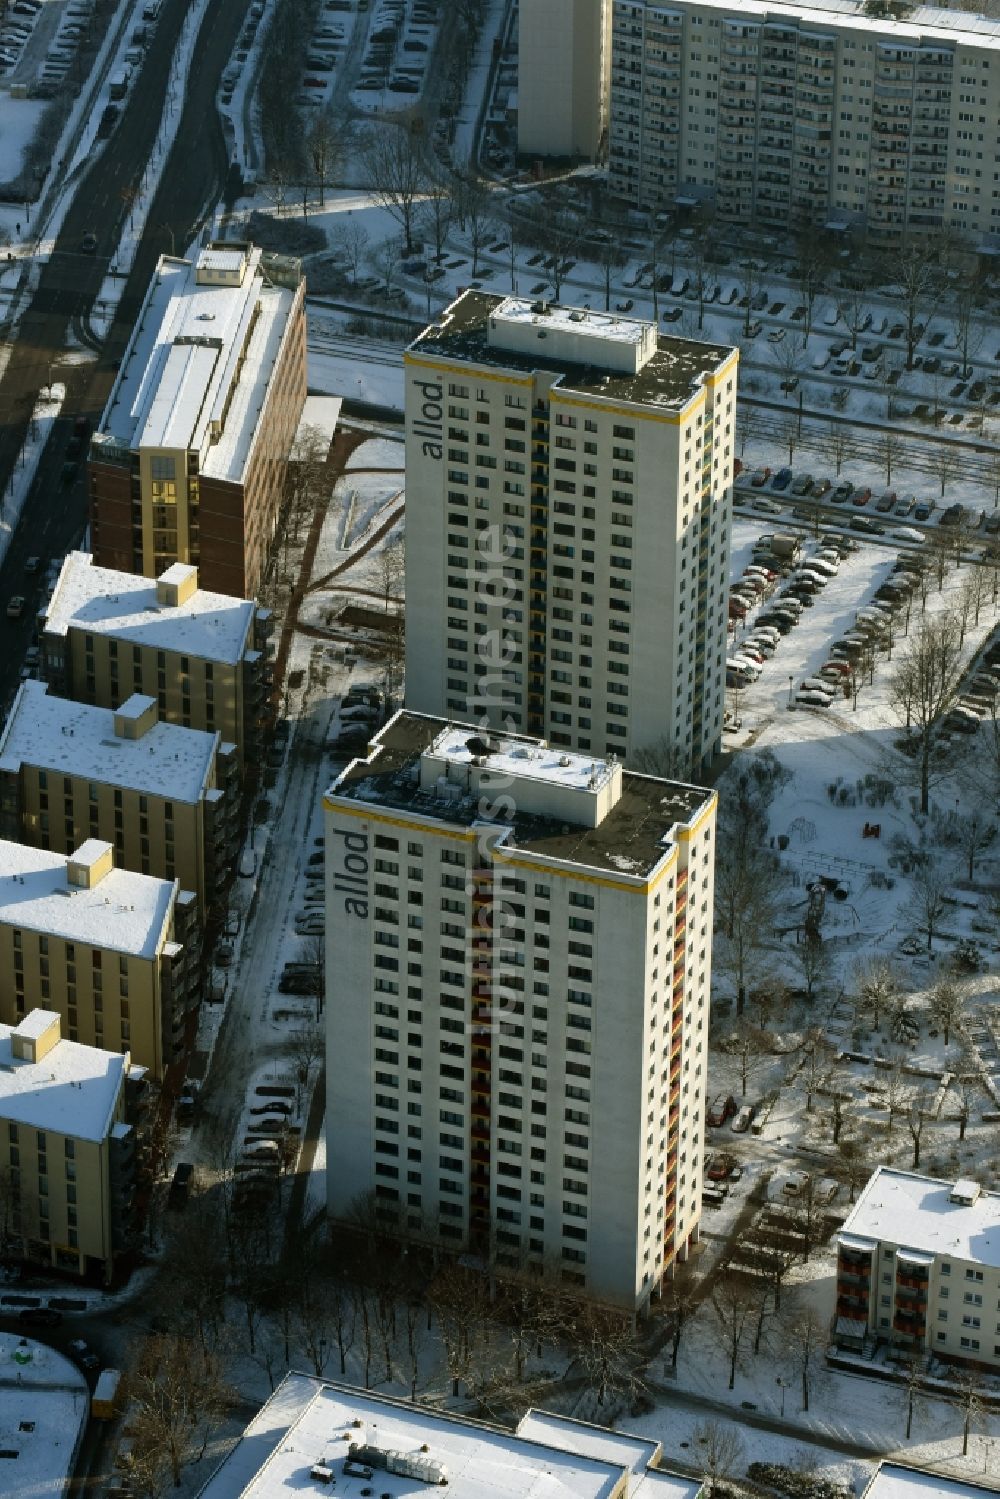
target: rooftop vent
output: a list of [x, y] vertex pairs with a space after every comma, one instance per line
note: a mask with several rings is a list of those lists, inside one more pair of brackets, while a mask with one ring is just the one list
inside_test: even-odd
[[981, 1188], [978, 1183], [969, 1179], [959, 1179], [955, 1183], [949, 1195], [949, 1201], [954, 1204], [969, 1207], [973, 1206], [980, 1196]]

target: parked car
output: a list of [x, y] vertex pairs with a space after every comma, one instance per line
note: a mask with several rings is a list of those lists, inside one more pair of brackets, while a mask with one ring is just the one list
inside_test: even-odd
[[755, 1110], [753, 1104], [744, 1104], [732, 1120], [731, 1128], [733, 1132], [744, 1133], [749, 1129], [753, 1119]]
[[831, 705], [832, 697], [825, 691], [813, 689], [795, 692], [795, 701], [803, 705], [821, 708], [827, 708]]
[[833, 488], [829, 496], [830, 502], [836, 504], [840, 504], [846, 502], [850, 497], [853, 491], [853, 485], [848, 481], [842, 480]]

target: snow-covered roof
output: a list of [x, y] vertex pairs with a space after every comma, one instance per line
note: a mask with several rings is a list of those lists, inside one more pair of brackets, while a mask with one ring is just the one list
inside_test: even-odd
[[[64, 636], [69, 629], [110, 636], [132, 643], [235, 666], [243, 657], [251, 634], [255, 605], [250, 601], [197, 589], [185, 600], [174, 605], [157, 602], [157, 583], [136, 575], [95, 565], [91, 554], [72, 552], [66, 557], [51, 599], [44, 611], [46, 632]], [[174, 565], [161, 579], [174, 583]]]
[[[535, 1440], [309, 1376], [289, 1374], [246, 1431], [231, 1453], [200, 1491], [201, 1499], [273, 1499], [311, 1489], [308, 1473], [319, 1462], [333, 1470], [339, 1499], [359, 1499], [367, 1480], [345, 1475], [344, 1462], [351, 1442], [404, 1454], [417, 1462], [444, 1465], [451, 1499], [613, 1499], [631, 1465], [629, 1442], [618, 1461], [609, 1461], [560, 1445], [554, 1428], [546, 1441]], [[438, 1484], [416, 1476], [404, 1476], [379, 1468], [377, 1492], [401, 1499], [439, 1492]], [[699, 1486], [688, 1481], [687, 1490], [678, 1490], [678, 1499], [693, 1499]]]
[[510, 738], [490, 733], [479, 739], [470, 735], [467, 726], [450, 724], [432, 744], [427, 753], [436, 760], [443, 760], [458, 766], [468, 766], [486, 753], [491, 771], [512, 781], [541, 781], [575, 790], [591, 790], [610, 784], [620, 772], [620, 767], [601, 759], [551, 746], [540, 740], [532, 743], [521, 737]]
[[68, 865], [86, 851], [86, 844], [71, 857], [0, 839], [0, 923], [130, 955], [152, 958], [158, 952], [170, 914], [175, 887], [175, 882], [113, 868], [91, 889], [69, 884]]
[[931, 1473], [888, 1462], [882, 1462], [864, 1493], [863, 1499], [977, 1499], [988, 1494], [995, 1494], [995, 1489], [957, 1478], [945, 1477], [938, 1473]]
[[558, 1446], [567, 1451], [578, 1453], [626, 1468], [633, 1474], [640, 1475], [659, 1454], [662, 1445], [653, 1439], [636, 1436], [577, 1420], [571, 1417], [530, 1408], [516, 1427], [517, 1437]]
[[127, 1070], [127, 1058], [122, 1054], [61, 1039], [36, 1063], [13, 1057], [10, 1033], [16, 1028], [0, 1023], [0, 1118], [43, 1131], [51, 1131], [90, 1141], [102, 1141], [107, 1137]]
[[954, 1183], [880, 1165], [873, 1174], [844, 1223], [840, 1241], [857, 1236], [914, 1251], [1000, 1268], [1000, 1193], [980, 1191], [972, 1204], [953, 1200]]
[[[261, 268], [261, 249], [251, 246], [245, 251], [209, 250], [196, 261], [161, 256], [95, 438], [97, 450], [105, 439], [131, 452], [142, 449], [198, 452], [201, 474], [237, 482], [242, 480], [275, 363], [294, 303], [294, 291], [267, 282]], [[200, 280], [199, 268], [226, 274], [226, 280]]]
[[724, 11], [728, 19], [736, 24], [764, 20], [775, 21], [799, 19], [813, 27], [851, 31], [891, 37], [903, 43], [921, 40], [990, 48], [1000, 47], [1000, 23], [985, 16], [930, 6], [918, 5], [908, 12], [904, 20], [875, 16], [866, 12], [863, 0], [808, 0], [804, 3], [796, 3], [792, 0], [742, 0], [735, 9], [731, 0], [699, 0], [705, 8]]
[[17, 773], [24, 764], [135, 791], [146, 792], [184, 802], [198, 801], [210, 779], [220, 735], [162, 722], [155, 723], [137, 739], [126, 739], [115, 735], [115, 711], [48, 695], [47, 685], [31, 679], [21, 685], [0, 738], [0, 771]]

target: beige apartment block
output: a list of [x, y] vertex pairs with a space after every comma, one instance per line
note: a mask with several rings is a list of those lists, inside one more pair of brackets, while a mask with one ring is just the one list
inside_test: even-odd
[[95, 565], [92, 555], [76, 551], [67, 556], [51, 598], [39, 615], [41, 674], [55, 694], [113, 710], [135, 692], [156, 699], [159, 720], [222, 735], [222, 742], [236, 744], [242, 768], [255, 768], [260, 751], [268, 672], [267, 643], [272, 627], [271, 613], [249, 601], [200, 589], [196, 567], [176, 562], [154, 582], [136, 575]]
[[534, 0], [520, 7], [518, 22], [518, 152], [531, 156], [597, 159], [605, 147], [611, 50], [611, 0]]
[[863, 0], [773, 0], [615, 0], [613, 12], [608, 185], [613, 194], [643, 209], [670, 210], [705, 202], [730, 221], [789, 227], [806, 224], [835, 229], [865, 227], [875, 243], [891, 246], [913, 236], [951, 229], [981, 247], [1000, 231], [1000, 22], [970, 12], [915, 5], [899, 18], [875, 16]]
[[37, 1264], [80, 1275], [98, 1273], [110, 1281], [115, 1257], [131, 1245], [135, 1150], [134, 1130], [126, 1118], [126, 1096], [131, 1065], [130, 1056], [62, 1039], [59, 1014], [36, 1008], [14, 1027], [0, 1023], [0, 1170], [5, 1188], [0, 1203], [5, 1252]]
[[186, 1017], [199, 1001], [197, 900], [176, 883], [115, 868], [112, 845], [90, 839], [68, 857], [17, 843], [0, 841], [0, 1021], [16, 1026], [35, 1008], [58, 1012], [68, 1040], [128, 1054], [157, 1081], [182, 1052]]
[[134, 693], [115, 710], [81, 704], [51, 695], [43, 682], [23, 682], [0, 738], [0, 836], [68, 855], [89, 838], [111, 843], [119, 868], [171, 881], [196, 894], [202, 919], [236, 854], [239, 834], [239, 764], [234, 744], [223, 744], [220, 735], [157, 721], [156, 699]]
[[905, 1357], [933, 1357], [1000, 1371], [1000, 1193], [983, 1190], [974, 1180], [946, 1181], [881, 1165], [876, 1169], [838, 1233], [837, 1298], [833, 1325], [835, 1340], [854, 1350], [886, 1345]]
[[482, 732], [471, 726], [402, 710], [325, 795], [328, 1047], [351, 1062], [328, 1073], [328, 1210], [335, 1221], [354, 1224], [364, 1203], [389, 1233], [562, 1279], [599, 1301], [633, 1310], [647, 1305], [697, 1240], [700, 1220], [710, 985], [716, 793], [624, 770], [619, 760], [569, 753], [536, 738]]
[[732, 348], [659, 335], [654, 323], [631, 317], [472, 291], [460, 296], [406, 351], [407, 591], [406, 704], [410, 709], [543, 736], [556, 746], [630, 761], [637, 751], [666, 748], [676, 764], [697, 777], [718, 753], [722, 735], [738, 351]]

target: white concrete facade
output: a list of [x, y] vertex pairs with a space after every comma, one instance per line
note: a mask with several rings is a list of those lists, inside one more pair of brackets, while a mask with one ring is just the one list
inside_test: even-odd
[[606, 134], [610, 49], [611, 0], [534, 0], [520, 7], [518, 54], [518, 150], [522, 155], [596, 159], [601, 153]]
[[612, 193], [646, 209], [671, 209], [677, 201], [706, 200], [727, 220], [788, 226], [797, 223], [864, 225], [878, 243], [891, 244], [948, 226], [980, 243], [1000, 230], [1000, 23], [970, 14], [918, 5], [901, 21], [871, 18], [858, 1], [816, 0], [806, 4], [744, 0], [738, 7], [723, 0], [614, 0], [608, 172]]
[[837, 1334], [845, 1341], [877, 1340], [914, 1353], [928, 1352], [946, 1360], [1000, 1369], [1000, 1193], [984, 1191], [973, 1181], [950, 1182], [882, 1166], [870, 1178], [838, 1235]]
[[737, 350], [662, 336], [641, 320], [472, 292], [464, 294], [408, 349], [405, 362], [407, 442], [407, 707], [542, 736], [568, 749], [630, 761], [636, 751], [670, 746], [684, 772], [697, 776], [718, 751], [722, 733]]
[[539, 739], [479, 736], [474, 727], [402, 711], [375, 737], [367, 759], [353, 762], [326, 796], [328, 1056], [344, 1062], [328, 1068], [328, 1208], [335, 1221], [377, 1219], [393, 1233], [558, 1274], [600, 1301], [632, 1309], [645, 1305], [697, 1236], [700, 1213], [712, 927], [715, 794], [559, 751]]

